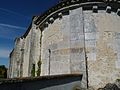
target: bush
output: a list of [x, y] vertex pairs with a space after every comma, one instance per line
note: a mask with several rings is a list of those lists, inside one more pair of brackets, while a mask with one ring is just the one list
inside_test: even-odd
[[41, 65], [42, 63], [40, 59], [37, 64], [38, 65], [37, 76], [40, 76], [41, 72]]

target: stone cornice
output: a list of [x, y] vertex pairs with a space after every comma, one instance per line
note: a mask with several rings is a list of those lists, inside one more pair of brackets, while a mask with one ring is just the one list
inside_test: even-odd
[[32, 23], [31, 23], [28, 28], [24, 35], [20, 37], [22, 38], [26, 38], [26, 37], [30, 31], [30, 30], [32, 27]]
[[[59, 3], [55, 6], [51, 8], [47, 11], [41, 15], [36, 17], [37, 18], [34, 22], [35, 24], [41, 27], [43, 27], [45, 23], [51, 21], [49, 20], [52, 16], [54, 19], [54, 16], [57, 12], [57, 14], [65, 11], [66, 10], [70, 11], [68, 10], [79, 7], [84, 7], [82, 8], [87, 10], [92, 9], [94, 9], [91, 7], [95, 5], [98, 6], [98, 9], [102, 9], [106, 10], [107, 6], [113, 7], [112, 8], [111, 10], [117, 13], [118, 8], [120, 8], [120, 1], [118, 0], [61, 0], [63, 1]], [[59, 15], [55, 16], [58, 17], [59, 17]]]
[[[60, 18], [62, 17], [63, 13], [72, 9], [80, 7], [83, 7], [84, 10], [92, 10], [92, 8], [94, 12], [95, 10], [96, 9], [92, 7], [95, 5], [99, 7], [97, 8], [100, 9], [106, 10], [107, 13], [111, 13], [109, 12], [113, 11], [119, 14], [120, 16], [120, 1], [118, 0], [62, 0], [62, 1], [53, 7], [48, 10], [44, 13], [39, 16], [34, 16], [32, 20], [33, 20], [33, 24], [34, 23], [39, 27], [40, 27], [41, 30], [45, 28], [43, 27], [47, 27], [49, 23], [53, 23], [55, 17]], [[21, 38], [26, 38], [26, 36], [27, 36], [29, 32], [31, 27], [32, 27], [32, 22], [31, 24], [25, 33]], [[109, 7], [110, 5], [110, 9]]]

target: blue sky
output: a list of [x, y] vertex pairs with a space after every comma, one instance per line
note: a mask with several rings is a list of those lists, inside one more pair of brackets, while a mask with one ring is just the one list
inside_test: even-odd
[[47, 10], [49, 8], [53, 6], [58, 3], [59, 0], [0, 0], [0, 65], [6, 65], [8, 68], [9, 59], [9, 55], [12, 50], [14, 46], [14, 41], [16, 37], [19, 37], [24, 34], [31, 22], [32, 16], [39, 15], [43, 12]]

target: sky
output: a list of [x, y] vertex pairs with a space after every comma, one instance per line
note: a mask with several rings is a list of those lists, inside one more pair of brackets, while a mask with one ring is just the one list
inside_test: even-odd
[[32, 17], [32, 16], [36, 16], [39, 15], [47, 10], [51, 7], [58, 3], [59, 0], [0, 0], [0, 65], [5, 65], [7, 68], [9, 65], [9, 55], [12, 50], [14, 47], [14, 41], [16, 37], [19, 37], [23, 35], [29, 26], [32, 20], [31, 21]]

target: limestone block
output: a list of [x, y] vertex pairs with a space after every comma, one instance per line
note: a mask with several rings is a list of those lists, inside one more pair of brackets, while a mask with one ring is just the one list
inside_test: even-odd
[[71, 33], [71, 40], [79, 40], [84, 39], [84, 38], [83, 34], [76, 32], [75, 33]]
[[69, 42], [71, 43], [70, 47], [73, 48], [84, 48], [84, 40], [80, 39], [82, 40], [77, 40]]
[[58, 49], [65, 49], [63, 48], [67, 49], [65, 48], [70, 48], [70, 40], [65, 42], [63, 41], [58, 42]]
[[48, 72], [49, 68], [49, 58], [45, 58], [47, 59], [42, 59], [41, 70], [41, 76], [48, 75], [49, 71]]
[[60, 50], [56, 50], [52, 51], [52, 54], [55, 55], [66, 55], [70, 53], [70, 49], [58, 49]]
[[72, 54], [70, 55], [71, 63], [77, 62], [80, 63], [82, 61], [84, 61], [84, 56], [85, 58], [84, 53], [74, 53], [76, 54]]
[[58, 44], [54, 43], [51, 45], [50, 44], [50, 49], [55, 50], [58, 48]]
[[85, 33], [85, 40], [95, 40], [96, 38], [96, 33], [92, 32], [90, 33]]
[[[96, 36], [92, 35], [89, 36], [94, 36], [94, 40], [93, 37], [89, 37], [87, 38], [92, 38], [91, 40], [87, 40], [85, 41], [87, 57], [88, 65], [89, 84], [89, 86], [93, 86], [93, 87], [97, 88], [97, 84], [100, 87], [105, 85], [105, 83], [112, 82], [117, 78], [120, 76], [118, 74], [119, 70], [116, 70], [116, 66], [118, 66], [118, 63], [116, 62], [117, 58], [117, 54], [115, 54], [119, 52], [119, 48], [118, 50], [118, 52], [115, 48], [119, 47], [119, 40], [115, 40], [116, 36], [119, 38], [119, 33], [118, 36], [114, 34], [116, 33], [114, 32], [118, 33], [119, 31], [119, 27], [115, 25], [117, 25], [119, 22], [119, 20], [115, 14], [111, 12], [113, 14], [110, 14], [103, 12], [102, 11], [97, 14], [93, 14], [85, 11], [84, 14], [85, 15], [84, 19], [86, 23], [85, 22], [86, 33], [95, 33]], [[113, 22], [118, 23], [114, 25]], [[110, 77], [107, 77], [108, 76]]]
[[92, 47], [96, 47], [96, 40], [92, 39], [94, 40], [85, 40], [85, 43], [86, 47], [85, 45], [86, 49], [88, 46], [89, 48]]
[[[94, 17], [92, 16], [92, 12], [88, 12], [84, 11], [84, 32], [87, 33], [96, 33], [96, 25], [94, 21]], [[89, 14], [90, 14], [90, 15], [89, 16]]]
[[115, 32], [114, 35], [115, 39], [120, 39], [120, 33], [119, 32]]
[[71, 48], [70, 50], [71, 54], [74, 53], [82, 53], [84, 50], [84, 48]]
[[85, 65], [84, 61], [83, 61], [79, 63], [77, 62], [75, 62], [71, 64], [71, 73], [83, 73], [85, 69], [84, 67]]
[[94, 60], [95, 62], [96, 58], [96, 53], [94, 53], [90, 52], [92, 53], [87, 53], [87, 57], [89, 57], [87, 60], [89, 61]]
[[116, 68], [119, 69], [120, 69], [120, 59], [117, 59], [119, 60], [115, 62], [116, 64]]
[[75, 9], [70, 11], [70, 14], [73, 15], [77, 14], [82, 15], [82, 7]]
[[[69, 64], [70, 66], [69, 61], [70, 60], [65, 59], [67, 60], [62, 60], [62, 58], [59, 60], [55, 61], [51, 61], [50, 64], [51, 64], [50, 67], [50, 71], [51, 75], [59, 74], [63, 74], [66, 73], [66, 74], [70, 73], [70, 69], [68, 68], [70, 68]], [[55, 71], [55, 69], [56, 69], [56, 70]]]
[[75, 32], [78, 33], [83, 34], [83, 21], [82, 8], [78, 8], [80, 9], [72, 10], [70, 14], [70, 19], [71, 23], [70, 24], [70, 28], [71, 32]]

